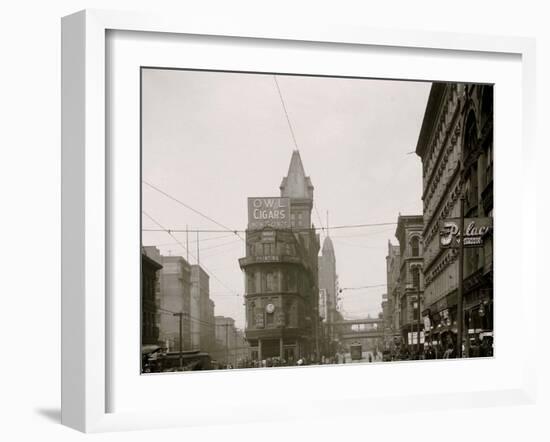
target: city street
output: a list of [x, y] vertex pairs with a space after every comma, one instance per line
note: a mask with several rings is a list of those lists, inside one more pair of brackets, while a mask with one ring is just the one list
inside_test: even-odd
[[[493, 85], [442, 83], [265, 74], [193, 71], [149, 68], [143, 70], [142, 291], [142, 369], [143, 373], [416, 360], [493, 356]], [[337, 122], [342, 127], [334, 133], [330, 127]]]

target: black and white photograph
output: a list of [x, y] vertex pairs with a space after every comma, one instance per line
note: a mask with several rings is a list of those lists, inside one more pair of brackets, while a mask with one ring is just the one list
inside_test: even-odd
[[493, 84], [296, 75], [281, 73], [212, 71], [141, 67], [141, 374], [153, 373], [379, 363], [494, 357], [493, 226]]
[[2, 441], [95, 441], [138, 442], [158, 439], [238, 442], [385, 440], [423, 441], [433, 437], [450, 442], [547, 440], [550, 409], [550, 363], [546, 327], [550, 301], [546, 288], [550, 176], [545, 124], [550, 118], [550, 28], [544, 2], [397, 0], [391, 2], [283, 0], [273, 4], [248, 0], [167, 1], [89, 0], [85, 2], [24, 0], [2, 4], [1, 29], [6, 68], [2, 69], [2, 137], [3, 326], [5, 346], [2, 380]]

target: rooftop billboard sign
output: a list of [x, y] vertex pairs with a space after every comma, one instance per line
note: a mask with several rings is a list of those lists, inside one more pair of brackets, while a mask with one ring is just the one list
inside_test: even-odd
[[287, 197], [250, 197], [248, 200], [248, 229], [253, 230], [258, 230], [267, 227], [271, 227], [275, 229], [291, 228], [290, 215], [290, 199]]

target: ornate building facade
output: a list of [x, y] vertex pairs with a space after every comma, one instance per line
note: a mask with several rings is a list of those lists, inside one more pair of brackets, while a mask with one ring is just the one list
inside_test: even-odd
[[[250, 223], [246, 233], [246, 257], [240, 259], [239, 264], [245, 275], [246, 338], [250, 345], [251, 358], [256, 361], [277, 356], [289, 361], [304, 357], [315, 359], [319, 357], [319, 335], [320, 327], [318, 273], [319, 238], [311, 222], [311, 213], [313, 206], [313, 185], [305, 173], [299, 152], [293, 151], [288, 173], [280, 185], [280, 198], [256, 199], [249, 206], [261, 221]], [[256, 203], [262, 209], [254, 209]]]
[[418, 342], [423, 343], [423, 325], [420, 319], [420, 312], [422, 311], [424, 287], [422, 272], [423, 263], [422, 248], [423, 217], [419, 215], [406, 216], [400, 215], [395, 236], [399, 242], [399, 262], [400, 266], [398, 284], [398, 296], [395, 301], [399, 306], [399, 320], [402, 343], [408, 346], [416, 346]]
[[141, 324], [142, 328], [141, 337], [141, 341], [142, 345], [157, 345], [159, 341], [158, 310], [157, 305], [158, 273], [162, 269], [162, 265], [157, 261], [148, 256], [145, 251], [142, 251], [141, 272]]
[[400, 318], [399, 285], [399, 279], [401, 266], [399, 245], [394, 245], [388, 240], [388, 253], [386, 257], [386, 274], [387, 296], [388, 302], [387, 319], [392, 335], [399, 333], [401, 327]]
[[[423, 202], [424, 228], [422, 234], [424, 246], [425, 304], [425, 323], [429, 328], [430, 339], [434, 342], [456, 342], [458, 274], [458, 254], [456, 249], [442, 249], [439, 245], [439, 220], [459, 217], [461, 193], [465, 199], [465, 217], [493, 217], [493, 85], [434, 83], [431, 89], [416, 151], [422, 161], [423, 171]], [[466, 248], [464, 255], [464, 304], [465, 324], [471, 338], [482, 332], [492, 332], [493, 326], [492, 316], [493, 298], [492, 280], [493, 272], [492, 261], [493, 240], [489, 237], [485, 239], [483, 248]]]

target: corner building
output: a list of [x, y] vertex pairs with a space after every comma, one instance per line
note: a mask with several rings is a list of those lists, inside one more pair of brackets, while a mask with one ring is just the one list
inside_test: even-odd
[[290, 210], [288, 222], [284, 227], [267, 222], [262, 226], [254, 223], [254, 228], [249, 227], [246, 233], [246, 257], [240, 259], [239, 264], [245, 275], [245, 291], [246, 321], [245, 336], [250, 345], [250, 355], [252, 360], [261, 360], [274, 357], [280, 357], [291, 363], [300, 358], [318, 359], [320, 322], [319, 306], [318, 268], [319, 238], [311, 222], [311, 214], [313, 206], [313, 187], [310, 178], [306, 176], [299, 152], [294, 150], [287, 175], [282, 181], [280, 188], [280, 197], [284, 199], [288, 198]]

